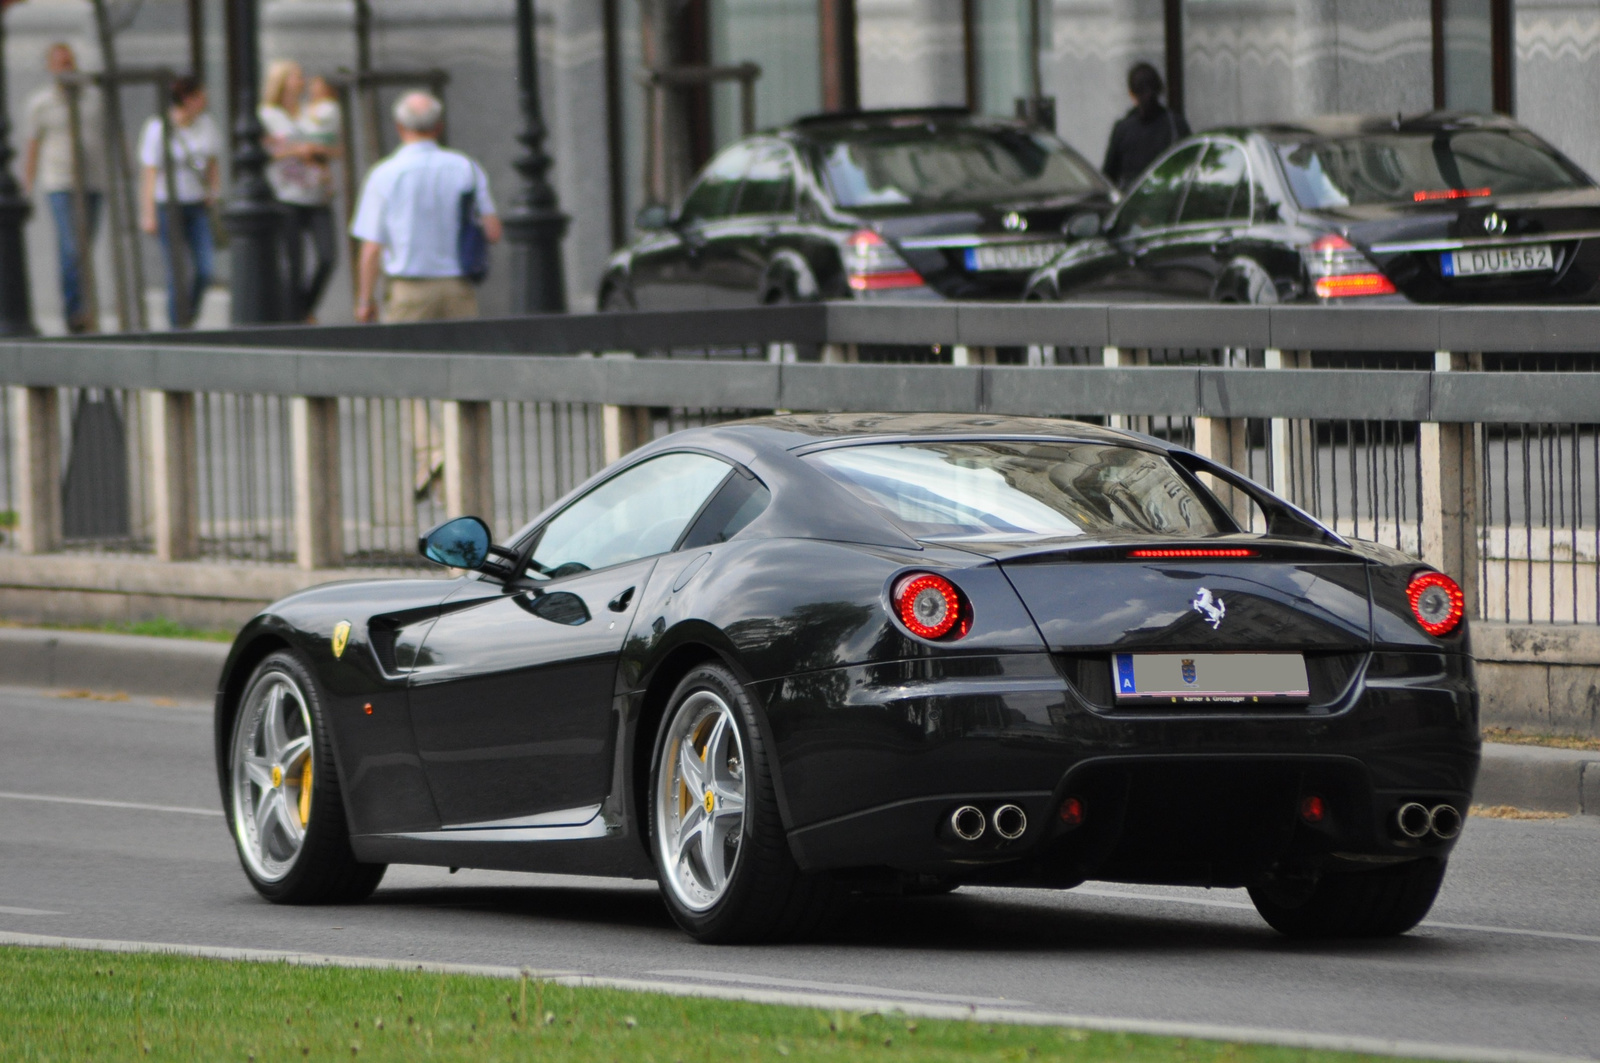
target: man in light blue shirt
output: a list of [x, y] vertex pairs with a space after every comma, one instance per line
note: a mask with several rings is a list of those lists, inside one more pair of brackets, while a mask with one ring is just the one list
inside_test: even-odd
[[443, 103], [426, 92], [413, 92], [402, 97], [393, 108], [401, 147], [375, 167], [366, 180], [350, 232], [362, 242], [358, 265], [357, 319], [369, 323], [379, 318], [375, 295], [380, 271], [386, 279], [383, 313], [384, 321], [413, 321], [476, 317], [478, 312], [476, 290], [463, 275], [459, 252], [463, 196], [473, 193], [484, 233], [490, 243], [498, 242], [503, 233], [482, 168], [466, 155], [439, 146]]

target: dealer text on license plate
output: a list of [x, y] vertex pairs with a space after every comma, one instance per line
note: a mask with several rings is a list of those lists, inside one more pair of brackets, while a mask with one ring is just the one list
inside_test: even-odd
[[1036, 269], [1048, 263], [1065, 250], [1065, 244], [1060, 242], [1039, 243], [996, 244], [967, 248], [965, 257], [967, 270], [972, 271]]
[[1555, 266], [1552, 248], [1550, 244], [1532, 244], [1516, 246], [1466, 249], [1442, 254], [1442, 271], [1444, 275], [1457, 277], [1553, 270]]
[[1114, 684], [1118, 700], [1140, 699], [1170, 702], [1251, 704], [1270, 699], [1309, 699], [1309, 685], [1303, 656], [1298, 653], [1244, 653], [1115, 654], [1112, 659]]

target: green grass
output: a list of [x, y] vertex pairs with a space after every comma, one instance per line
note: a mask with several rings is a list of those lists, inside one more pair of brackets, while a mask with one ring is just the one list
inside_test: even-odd
[[904, 1015], [825, 1011], [436, 973], [333, 968], [47, 949], [0, 948], [0, 1058], [7, 1060], [236, 1060], [242, 1063], [312, 1059], [408, 1060], [673, 1061], [767, 1060], [914, 1061], [1140, 1060], [1203, 1063], [1325, 1063], [1369, 1057], [1286, 1048], [1036, 1027], [908, 1018]]
[[1525, 732], [1512, 728], [1486, 727], [1482, 733], [1483, 739], [1488, 742], [1537, 746], [1584, 751], [1600, 751], [1600, 739], [1583, 736]]
[[139, 635], [155, 637], [185, 639], [215, 642], [232, 642], [237, 632], [233, 629], [215, 629], [191, 627], [166, 618], [128, 622], [107, 622], [96, 624], [62, 624], [54, 623], [22, 624], [0, 620], [0, 626], [42, 628], [40, 629]]

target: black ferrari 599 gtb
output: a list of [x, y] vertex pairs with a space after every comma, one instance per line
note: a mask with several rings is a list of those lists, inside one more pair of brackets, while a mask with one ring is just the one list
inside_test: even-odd
[[970, 882], [1067, 889], [1088, 880], [1246, 887], [1264, 919], [1291, 936], [1378, 936], [1408, 931], [1430, 908], [1467, 809], [1479, 761], [1478, 707], [1461, 590], [1448, 576], [1378, 544], [1347, 540], [1241, 475], [1161, 440], [1068, 421], [949, 415], [781, 415], [674, 434], [613, 464], [500, 546], [477, 517], [456, 518], [427, 533], [421, 549], [458, 577], [348, 583], [307, 590], [269, 607], [240, 632], [216, 702], [216, 752], [222, 796], [246, 875], [264, 897], [288, 904], [360, 900], [392, 862], [657, 878], [674, 919], [701, 941], [763, 940], [809, 932], [851, 890], [939, 891]]

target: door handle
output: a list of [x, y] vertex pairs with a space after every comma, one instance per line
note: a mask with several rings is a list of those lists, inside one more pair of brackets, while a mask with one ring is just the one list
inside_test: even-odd
[[635, 587], [630, 586], [621, 592], [607, 603], [607, 608], [611, 611], [618, 613], [625, 612], [630, 605], [635, 592]]

